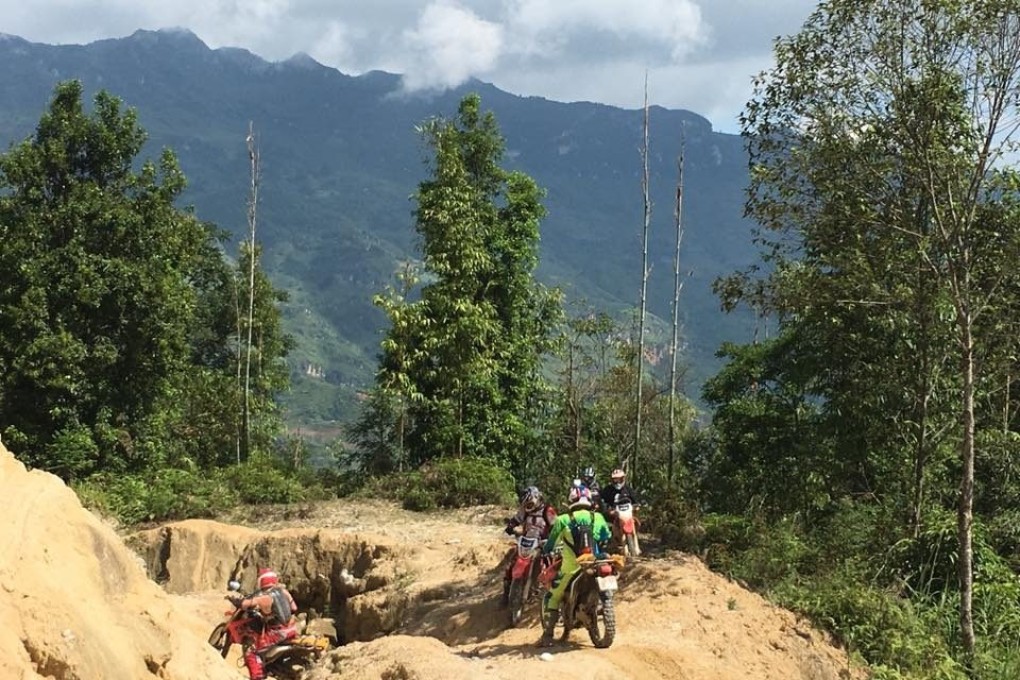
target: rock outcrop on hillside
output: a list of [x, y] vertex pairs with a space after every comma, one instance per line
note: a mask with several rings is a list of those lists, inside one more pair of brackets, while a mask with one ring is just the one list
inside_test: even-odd
[[4, 521], [0, 523], [0, 679], [13, 680], [44, 678], [55, 680], [144, 680], [151, 677], [166, 680], [237, 680], [236, 672], [215, 653], [200, 632], [208, 626], [177, 606], [176, 600], [148, 578], [140, 560], [110, 527], [82, 507], [74, 493], [58, 477], [39, 471], [29, 472], [0, 444], [0, 497], [4, 504]]

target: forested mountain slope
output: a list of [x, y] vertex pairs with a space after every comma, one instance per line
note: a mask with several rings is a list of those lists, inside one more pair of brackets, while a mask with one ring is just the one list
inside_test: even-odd
[[[642, 208], [640, 155], [642, 112], [589, 103], [568, 104], [511, 95], [479, 81], [435, 96], [401, 95], [399, 76], [378, 72], [352, 78], [302, 55], [274, 64], [241, 49], [211, 49], [186, 30], [164, 30], [83, 45], [49, 46], [0, 35], [0, 143], [7, 144], [30, 135], [58, 80], [81, 78], [88, 96], [102, 87], [138, 110], [140, 123], [150, 134], [149, 157], [165, 145], [176, 151], [190, 185], [187, 196], [199, 215], [236, 235], [244, 231], [249, 168], [245, 142], [249, 121], [254, 121], [263, 161], [257, 231], [269, 274], [291, 296], [284, 315], [299, 345], [290, 358], [295, 391], [288, 397], [291, 423], [308, 425], [347, 415], [356, 391], [370, 382], [384, 318], [370, 298], [390, 283], [401, 260], [414, 256], [412, 194], [427, 172], [415, 125], [434, 115], [452, 115], [465, 91], [479, 91], [484, 108], [494, 110], [507, 142], [508, 167], [529, 173], [547, 192], [539, 278], [624, 319], [639, 300]], [[692, 113], [652, 108], [650, 132], [653, 213], [650, 246], [649, 310], [660, 318], [669, 319], [673, 284], [674, 194], [681, 138], [686, 144], [683, 270], [690, 273], [680, 301], [690, 385], [697, 385], [714, 370], [714, 353], [722, 339], [749, 340], [753, 327], [748, 317], [722, 315], [709, 287], [717, 276], [748, 265], [754, 257], [747, 223], [741, 218], [747, 159], [740, 137], [713, 132], [710, 122]], [[640, 101], [642, 83], [634, 83], [635, 103]]]

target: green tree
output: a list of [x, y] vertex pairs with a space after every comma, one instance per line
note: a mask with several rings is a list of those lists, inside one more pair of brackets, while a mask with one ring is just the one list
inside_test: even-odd
[[424, 286], [417, 301], [400, 300], [386, 306], [393, 327], [386, 336], [378, 383], [405, 398], [409, 462], [416, 464], [444, 455], [483, 455], [513, 467], [520, 467], [535, 436], [537, 407], [534, 396], [541, 391], [541, 359], [551, 344], [551, 331], [559, 313], [559, 297], [536, 283], [533, 276], [536, 265], [542, 192], [530, 177], [500, 168], [504, 145], [492, 112], [482, 113], [478, 95], [464, 97], [456, 119], [431, 119], [420, 129], [433, 154], [432, 177], [420, 184], [417, 194], [416, 230], [421, 238]]
[[[759, 79], [743, 120], [753, 159], [750, 212], [764, 227], [790, 239], [789, 258], [774, 250], [773, 291], [790, 324], [809, 319], [816, 330], [828, 321], [838, 333], [818, 333], [817, 340], [834, 342], [833, 362], [818, 363], [829, 373], [828, 409], [879, 413], [890, 397], [902, 424], [916, 423], [911, 464], [913, 517], [918, 522], [925, 468], [939, 444], [931, 435], [954, 420], [959, 488], [957, 498], [961, 640], [968, 661], [974, 655], [972, 513], [978, 400], [982, 383], [1002, 383], [998, 329], [1017, 318], [1016, 298], [1000, 296], [1020, 244], [1020, 227], [1014, 206], [1018, 182], [1005, 163], [1020, 87], [1020, 5], [1014, 0], [900, 0], [893, 2], [838, 0], [822, 4], [797, 35], [776, 43], [777, 66]], [[955, 419], [939, 406], [935, 396], [946, 389], [955, 391]], [[857, 445], [871, 448], [877, 441], [866, 436]], [[866, 422], [850, 417], [849, 428]], [[902, 338], [885, 345], [875, 340]]]
[[[233, 369], [232, 275], [220, 248], [221, 233], [174, 204], [187, 184], [172, 152], [164, 149], [158, 162], [135, 163], [146, 137], [134, 113], [105, 91], [96, 95], [92, 112], [85, 112], [79, 81], [60, 83], [33, 136], [0, 157], [0, 379], [0, 401], [5, 443], [28, 463], [71, 479], [99, 471], [133, 470], [186, 458], [199, 463], [216, 459], [215, 449], [235, 431], [236, 419], [220, 419], [236, 399], [228, 381]], [[277, 361], [285, 349], [273, 311], [268, 311], [262, 327], [276, 339], [267, 343], [266, 365]], [[273, 300], [267, 280], [261, 286]]]

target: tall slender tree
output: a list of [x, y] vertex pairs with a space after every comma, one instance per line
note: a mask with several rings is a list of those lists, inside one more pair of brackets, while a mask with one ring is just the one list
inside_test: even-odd
[[633, 449], [628, 461], [632, 480], [636, 475], [637, 461], [640, 455], [643, 402], [642, 398], [645, 327], [647, 301], [648, 265], [648, 239], [651, 211], [649, 171], [649, 118], [647, 72], [645, 78], [643, 117], [643, 141], [641, 149], [642, 167], [641, 183], [643, 202], [641, 277], [636, 360], [635, 411], [635, 431]]
[[679, 335], [679, 299], [683, 283], [681, 279], [680, 268], [681, 245], [684, 233], [682, 221], [684, 153], [684, 146], [682, 142], [680, 155], [677, 162], [678, 172], [675, 199], [675, 225], [676, 229], [674, 261], [674, 293], [672, 303], [672, 332], [670, 350], [669, 423], [669, 449], [667, 467], [667, 484], [672, 485], [674, 476], [674, 469], [676, 442], [675, 422], [676, 414], [677, 362]]
[[492, 112], [482, 113], [477, 94], [462, 99], [456, 119], [431, 119], [419, 128], [432, 153], [432, 176], [420, 184], [417, 194], [416, 229], [421, 239], [424, 284], [419, 299], [390, 311], [394, 324], [384, 341], [385, 356], [400, 357], [400, 367], [383, 362], [379, 375], [380, 385], [403, 381], [405, 392], [413, 397], [408, 405], [409, 425], [407, 436], [410, 462], [418, 463], [443, 455], [484, 455], [520, 470], [536, 426], [534, 394], [542, 388], [541, 357], [551, 346], [553, 325], [559, 317], [559, 297], [534, 281], [543, 195], [531, 177], [499, 167], [505, 146]]

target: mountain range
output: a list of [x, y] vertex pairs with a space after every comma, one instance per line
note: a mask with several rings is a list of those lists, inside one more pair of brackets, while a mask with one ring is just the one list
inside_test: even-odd
[[[277, 286], [289, 292], [283, 318], [298, 344], [290, 358], [294, 389], [285, 397], [290, 425], [314, 432], [351, 416], [358, 392], [370, 384], [386, 320], [370, 299], [392, 282], [401, 262], [416, 258], [412, 194], [428, 175], [427, 152], [415, 126], [433, 116], [452, 116], [465, 92], [479, 92], [483, 108], [494, 112], [506, 141], [506, 167], [528, 173], [547, 191], [538, 276], [544, 283], [560, 286], [577, 306], [607, 311], [629, 325], [639, 300], [641, 272], [643, 112], [587, 102], [565, 103], [511, 94], [475, 79], [454, 90], [421, 94], [404, 93], [399, 75], [378, 71], [348, 76], [303, 54], [275, 63], [239, 48], [211, 49], [188, 30], [171, 28], [80, 45], [45, 45], [0, 33], [0, 143], [4, 148], [31, 135], [59, 80], [81, 79], [88, 96], [104, 88], [135, 109], [150, 138], [144, 156], [153, 158], [163, 146], [173, 148], [190, 183], [184, 199], [201, 216], [240, 238], [246, 231], [246, 204], [250, 182], [246, 136], [251, 122], [258, 138], [261, 162], [257, 237], [263, 248], [264, 266]], [[748, 341], [755, 325], [749, 314], [724, 315], [710, 289], [714, 278], [748, 266], [756, 257], [749, 223], [742, 217], [748, 158], [741, 137], [713, 131], [711, 123], [695, 113], [652, 106], [649, 127], [651, 217], [649, 251], [648, 309], [654, 316], [650, 338], [660, 351], [669, 338], [675, 244], [674, 202], [678, 155], [684, 147], [684, 182], [681, 315], [686, 392], [696, 398], [699, 384], [717, 369], [715, 351], [723, 340]]]

